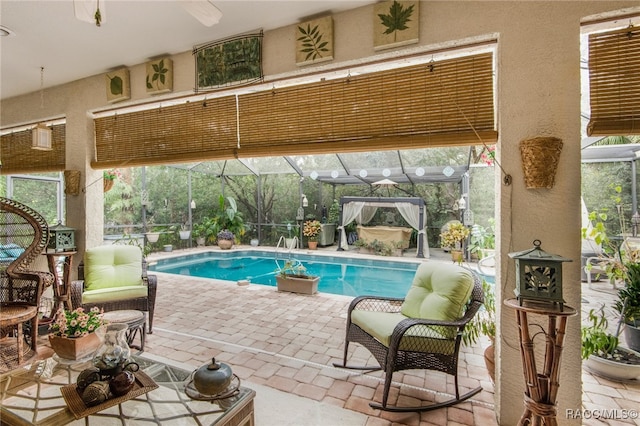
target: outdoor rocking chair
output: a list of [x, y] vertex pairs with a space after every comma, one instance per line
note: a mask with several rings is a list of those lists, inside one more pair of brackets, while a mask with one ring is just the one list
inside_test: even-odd
[[[384, 390], [381, 404], [373, 402], [369, 406], [378, 409], [397, 412], [427, 411], [456, 404], [469, 398], [482, 390], [480, 386], [463, 395], [459, 392], [457, 371], [458, 363], [458, 354], [465, 325], [472, 319], [484, 301], [481, 280], [475, 272], [453, 264], [426, 262], [419, 266], [410, 289], [404, 299], [361, 296], [353, 299], [348, 310], [343, 364], [333, 363], [337, 367], [371, 371], [385, 370]], [[412, 407], [391, 406], [388, 401], [393, 372], [410, 369], [423, 369], [440, 371], [455, 377], [455, 398], [443, 402]], [[348, 347], [350, 342], [357, 342], [367, 348], [376, 359], [380, 366], [347, 366]]]

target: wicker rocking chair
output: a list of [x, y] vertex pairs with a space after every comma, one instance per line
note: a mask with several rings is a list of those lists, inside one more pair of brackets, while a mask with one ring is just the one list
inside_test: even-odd
[[0, 348], [0, 371], [5, 371], [17, 367], [36, 354], [38, 333], [38, 314], [41, 296], [44, 289], [53, 283], [53, 275], [48, 272], [31, 270], [33, 262], [46, 248], [49, 236], [47, 223], [41, 215], [29, 207], [13, 200], [0, 197], [0, 334], [2, 341]]
[[[481, 281], [476, 273], [456, 265], [427, 262], [418, 267], [412, 286], [404, 299], [362, 296], [353, 299], [348, 310], [343, 364], [333, 363], [337, 367], [371, 371], [384, 370], [385, 378], [382, 404], [371, 402], [371, 407], [387, 411], [401, 412], [424, 411], [450, 406], [465, 400], [481, 391], [481, 387], [476, 388], [463, 395], [459, 392], [457, 371], [459, 350], [464, 327], [476, 313], [484, 301]], [[409, 369], [423, 369], [440, 371], [455, 376], [455, 398], [443, 402], [413, 407], [399, 407], [388, 404], [390, 386], [394, 372]], [[350, 342], [357, 342], [367, 348], [376, 359], [380, 366], [365, 366], [359, 367], [347, 366], [348, 347]]]

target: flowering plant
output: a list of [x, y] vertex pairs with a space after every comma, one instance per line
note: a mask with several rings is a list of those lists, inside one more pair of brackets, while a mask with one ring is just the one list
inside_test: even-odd
[[81, 337], [93, 332], [105, 323], [102, 317], [103, 311], [96, 307], [91, 308], [88, 313], [81, 307], [72, 311], [62, 310], [58, 312], [55, 322], [50, 325], [49, 329], [53, 335], [64, 337]]
[[217, 236], [218, 240], [234, 240], [234, 234], [230, 231], [225, 229], [225, 230], [218, 232]]
[[446, 231], [445, 231], [440, 234], [442, 247], [455, 248], [470, 235], [470, 230], [464, 225], [460, 222], [454, 222], [449, 225]]
[[481, 160], [486, 164], [489, 166], [493, 166], [493, 165], [495, 161], [495, 149], [496, 149], [495, 145], [490, 145], [492, 146], [487, 147], [486, 146], [481, 155]]
[[103, 178], [107, 180], [114, 180], [121, 177], [121, 172], [117, 169], [111, 169], [109, 170], [105, 170], [103, 173]]
[[315, 241], [321, 230], [321, 223], [317, 220], [307, 220], [304, 224], [303, 231], [303, 235], [309, 238], [310, 241]]

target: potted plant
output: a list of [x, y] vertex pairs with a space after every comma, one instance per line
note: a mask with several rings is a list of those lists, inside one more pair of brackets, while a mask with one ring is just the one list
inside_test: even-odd
[[95, 332], [100, 327], [104, 324], [102, 317], [102, 312], [96, 307], [92, 308], [88, 313], [81, 307], [71, 311], [62, 309], [58, 313], [56, 319], [49, 327], [50, 332], [48, 337], [51, 347], [60, 358], [74, 360], [78, 360], [92, 356], [101, 344], [101, 340]]
[[244, 236], [247, 231], [248, 227], [244, 222], [242, 213], [238, 211], [235, 199], [228, 197], [226, 198], [220, 194], [219, 201], [219, 206], [217, 212], [212, 218], [214, 224], [211, 225], [211, 231], [215, 230], [216, 233], [222, 230], [227, 230], [233, 233], [238, 242]]
[[294, 260], [287, 260], [282, 268], [277, 271], [276, 279], [278, 291], [284, 291], [305, 294], [313, 294], [317, 293], [318, 284], [320, 277], [307, 274], [306, 268], [300, 261]]
[[636, 352], [640, 352], [640, 263], [634, 262], [625, 263], [625, 275], [624, 277], [625, 285], [618, 289], [618, 299], [614, 305], [615, 310], [619, 313], [624, 324], [624, 335], [627, 346]]
[[233, 246], [235, 237], [231, 231], [225, 229], [217, 233], [217, 244], [221, 249], [226, 250], [230, 249]]
[[463, 243], [470, 234], [470, 230], [465, 225], [458, 221], [449, 224], [446, 230], [440, 234], [442, 247], [447, 247], [451, 249], [452, 259], [457, 262], [462, 262], [462, 247]]
[[203, 223], [198, 223], [193, 225], [192, 231], [192, 235], [196, 240], [196, 244], [200, 247], [204, 246], [206, 242], [206, 225]]
[[581, 355], [587, 368], [595, 374], [616, 381], [622, 381], [640, 378], [640, 354], [619, 345], [620, 323], [614, 335], [608, 332], [608, 322], [602, 305], [598, 312], [593, 308], [589, 313], [588, 318], [589, 324], [581, 326]]
[[483, 279], [482, 285], [484, 296], [484, 304], [472, 319], [466, 324], [463, 334], [463, 341], [465, 345], [470, 346], [474, 344], [478, 341], [480, 335], [484, 335], [489, 338], [490, 344], [485, 348], [484, 353], [485, 364], [492, 382], [495, 381], [495, 361], [494, 346], [496, 330], [495, 301], [495, 290], [492, 285]]
[[321, 223], [317, 220], [309, 220], [305, 221], [303, 228], [303, 234], [308, 240], [308, 245], [309, 249], [313, 250], [317, 249], [318, 240], [318, 236], [321, 230]]
[[179, 235], [181, 240], [186, 240], [190, 238], [191, 236], [191, 230], [189, 230], [189, 228], [187, 224], [182, 224], [180, 229], [179, 231]]

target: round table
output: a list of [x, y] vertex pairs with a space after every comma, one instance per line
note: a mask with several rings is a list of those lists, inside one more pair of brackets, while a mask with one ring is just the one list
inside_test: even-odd
[[[146, 312], [135, 310], [118, 310], [114, 311], [108, 311], [103, 314], [103, 319], [111, 323], [124, 323], [128, 325], [128, 329], [126, 332], [126, 337], [128, 345], [132, 348], [134, 348], [144, 352], [144, 347], [146, 335]], [[138, 333], [140, 337], [140, 345], [134, 345], [133, 342]]]

